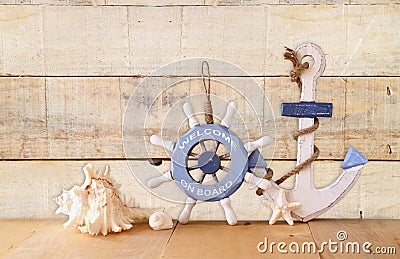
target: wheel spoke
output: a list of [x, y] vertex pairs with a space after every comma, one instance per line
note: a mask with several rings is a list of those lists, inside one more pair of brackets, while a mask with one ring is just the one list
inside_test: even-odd
[[214, 152], [215, 153], [217, 153], [217, 151], [220, 145], [220, 142], [215, 140], [214, 143], [215, 141]]
[[230, 157], [230, 153], [226, 153], [220, 156], [218, 157], [221, 159], [225, 159]]
[[208, 151], [207, 150], [206, 147], [204, 143], [204, 141], [200, 141], [202, 142], [199, 142], [200, 148], [201, 146], [201, 151], [204, 152]]
[[220, 169], [224, 171], [229, 173], [230, 172], [230, 168], [226, 167], [221, 165], [219, 168]]
[[216, 173], [212, 174], [213, 179], [218, 183], [219, 181], [217, 175], [216, 177]]
[[189, 156], [191, 156], [195, 158], [198, 158], [199, 156], [199, 154], [193, 152], [189, 152]]
[[203, 173], [199, 181], [197, 182], [202, 183], [204, 180], [206, 175], [207, 174]]
[[188, 172], [189, 171], [194, 170], [200, 168], [200, 166], [198, 165], [195, 166], [187, 167]]

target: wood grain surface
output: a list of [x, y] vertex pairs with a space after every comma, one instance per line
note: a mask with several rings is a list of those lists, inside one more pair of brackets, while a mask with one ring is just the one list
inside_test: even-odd
[[[82, 234], [75, 229], [71, 228], [64, 229], [61, 220], [23, 221], [0, 221], [0, 236], [8, 236], [0, 241], [0, 257], [5, 258], [82, 258], [102, 258], [106, 257], [119, 258], [133, 257], [139, 258], [263, 258], [271, 256], [275, 258], [395, 258], [399, 251], [399, 220], [317, 220], [307, 223], [300, 223], [290, 226], [283, 222], [279, 222], [271, 227], [267, 222], [251, 221], [241, 221], [235, 226], [230, 226], [225, 222], [192, 222], [187, 225], [178, 224], [171, 230], [154, 231], [145, 223], [136, 223], [132, 229], [116, 234], [112, 234], [105, 236], [91, 236], [87, 234]], [[370, 254], [365, 253], [362, 248], [365, 242], [371, 243]], [[338, 232], [344, 233], [348, 237], [340, 241], [337, 237]], [[321, 247], [324, 242], [335, 245]], [[358, 243], [360, 251], [352, 250]], [[386, 254], [379, 253], [376, 251], [386, 251]], [[296, 243], [299, 249], [296, 253]], [[11, 227], [13, 231], [9, 232]]]
[[[42, 77], [12, 78], [0, 78], [0, 121], [2, 125], [2, 131], [0, 155], [2, 159], [65, 159], [88, 158], [147, 158], [151, 157], [170, 158], [161, 148], [151, 145], [148, 138], [152, 134], [162, 134], [174, 142], [178, 139], [178, 128], [185, 119], [181, 106], [181, 98], [203, 92], [202, 84], [200, 79], [183, 78], [180, 83], [166, 90], [145, 91], [146, 97], [134, 93], [136, 87], [142, 80], [138, 78], [68, 77]], [[349, 78], [345, 81], [339, 78], [323, 78], [318, 81], [317, 102], [333, 102], [333, 118], [320, 118], [320, 127], [316, 133], [316, 143], [321, 151], [320, 159], [343, 159], [348, 147], [353, 145], [369, 159], [388, 160], [398, 160], [400, 155], [398, 151], [400, 144], [400, 119], [396, 115], [400, 110], [400, 104], [398, 100], [399, 78], [360, 78]], [[265, 96], [252, 94], [251, 85], [241, 84], [242, 78], [229, 79], [237, 82], [236, 86], [231, 86], [218, 82], [213, 82], [212, 94], [216, 96], [214, 110], [217, 117], [222, 118], [228, 101], [235, 99], [238, 103], [238, 113], [235, 117], [232, 129], [240, 136], [244, 142], [257, 139], [263, 135], [270, 135], [276, 138], [274, 153], [266, 150], [267, 159], [296, 159], [296, 142], [292, 137], [292, 133], [297, 127], [297, 119], [280, 116], [280, 106], [282, 102], [295, 102], [299, 100], [299, 93], [295, 85], [287, 78], [258, 78], [257, 83], [265, 90]], [[124, 153], [123, 145], [124, 137], [137, 152]], [[148, 112], [135, 105], [142, 102], [153, 104]], [[151, 80], [160, 85], [168, 85], [169, 79], [162, 78]], [[195, 112], [204, 112], [201, 96], [200, 102]], [[132, 110], [125, 113], [128, 102], [131, 96]], [[128, 126], [128, 131], [123, 135], [123, 120]], [[142, 123], [141, 116], [146, 117], [146, 123]]]
[[9, 75], [91, 76], [100, 75], [146, 75], [161, 67], [179, 59], [197, 57], [212, 57], [236, 64], [253, 76], [287, 75], [290, 64], [282, 58], [285, 46], [294, 48], [305, 42], [312, 42], [322, 46], [328, 61], [324, 76], [398, 76], [400, 53], [397, 48], [400, 37], [398, 32], [400, 5], [299, 5], [295, 6], [281, 5], [255, 6], [183, 6], [160, 7], [90, 6], [0, 5], [0, 20], [2, 52], [0, 67], [2, 74]]
[[[154, 231], [145, 223], [135, 224], [130, 231], [126, 231], [116, 234], [111, 234], [107, 236], [93, 236], [83, 235], [76, 229], [71, 228], [65, 229], [62, 225], [62, 221], [47, 221], [40, 224], [47, 224], [41, 227], [19, 245], [13, 243], [14, 247], [8, 249], [6, 258], [21, 258], [25, 257], [34, 258], [41, 258], [45, 257], [50, 258], [64, 258], [68, 257], [73, 258], [93, 258], [97, 257], [106, 258], [110, 257], [117, 258], [131, 257], [138, 258], [159, 258], [173, 230], [166, 230], [158, 232]], [[14, 222], [13, 227], [17, 230], [21, 229], [25, 222], [22, 223]], [[13, 237], [14, 233], [9, 236]]]
[[[65, 218], [64, 216], [53, 214], [58, 205], [53, 201], [54, 197], [60, 195], [63, 189], [69, 189], [74, 185], [81, 185], [85, 179], [82, 168], [88, 161], [7, 161], [0, 162], [0, 170], [2, 174], [2, 181], [0, 181], [0, 197], [4, 202], [0, 203], [1, 219]], [[400, 212], [400, 203], [396, 195], [397, 187], [400, 182], [400, 175], [398, 170], [399, 162], [379, 162], [371, 161], [366, 166], [359, 180], [349, 193], [336, 205], [330, 210], [321, 216], [321, 218], [380, 218], [397, 218]], [[134, 160], [128, 165], [127, 161], [103, 160], [91, 161], [97, 170], [103, 169], [107, 163], [111, 168], [111, 176], [121, 185], [121, 192], [127, 201], [133, 205], [154, 210], [165, 210], [175, 218], [179, 215], [186, 197], [174, 182], [167, 183], [149, 192], [144, 186], [151, 177], [157, 176], [169, 170], [170, 162], [165, 160], [162, 165], [158, 167], [151, 165], [146, 161]], [[239, 220], [268, 220], [272, 211], [262, 203], [262, 198], [256, 195], [254, 187], [244, 184], [231, 198], [231, 202]], [[316, 161], [315, 166], [315, 188], [322, 188], [333, 182], [341, 174], [340, 161]], [[191, 220], [224, 220], [224, 213], [218, 202], [210, 202], [208, 203], [199, 203], [193, 210]], [[275, 173], [273, 179], [275, 180], [293, 168], [295, 161], [273, 161], [270, 165]], [[284, 182], [283, 187], [289, 188], [293, 187], [294, 177]]]
[[[291, 135], [298, 126], [297, 119], [279, 116], [281, 102], [299, 102], [300, 92], [288, 76], [292, 65], [283, 59], [284, 46], [295, 48], [304, 42], [313, 42], [321, 46], [326, 55], [327, 67], [317, 86], [317, 102], [333, 102], [333, 118], [321, 118], [315, 141], [322, 153], [315, 164], [316, 186], [326, 186], [341, 173], [340, 165], [349, 146], [354, 146], [370, 160], [356, 185], [342, 201], [323, 216], [335, 218], [399, 218], [399, 193], [397, 189], [399, 178], [400, 119], [399, 84], [400, 6], [398, 0], [220, 0], [156, 0], [0, 0], [0, 146], [0, 219], [31, 219], [52, 218], [56, 206], [52, 198], [63, 190], [83, 181], [82, 166], [87, 162], [93, 162], [97, 168], [110, 164], [116, 180], [123, 186], [121, 191], [141, 207], [164, 210], [176, 217], [183, 205], [165, 201], [145, 190], [133, 176], [125, 159], [129, 157], [132, 170], [149, 177], [169, 170], [169, 155], [161, 148], [150, 145], [148, 137], [152, 134], [161, 134], [172, 140], [178, 139], [178, 130], [185, 118], [181, 108], [182, 100], [190, 95], [197, 112], [203, 112], [203, 100], [193, 96], [203, 93], [199, 67], [183, 67], [150, 76], [155, 71], [177, 60], [199, 57], [207, 57], [232, 63], [242, 69], [227, 70], [211, 66], [212, 96], [216, 118], [224, 116], [226, 102], [234, 100], [239, 104], [232, 128], [245, 142], [266, 135], [275, 137], [275, 146], [264, 149], [263, 154], [275, 172], [275, 179], [292, 169], [296, 158], [296, 144]], [[270, 212], [250, 188], [244, 187], [232, 196], [232, 204], [241, 220], [268, 220]], [[217, 203], [203, 203], [193, 209], [194, 220], [223, 220], [223, 212]], [[147, 161], [150, 157], [163, 159], [162, 167], [150, 166]], [[158, 195], [175, 191], [173, 183]], [[293, 179], [285, 185], [293, 186]], [[29, 227], [21, 231], [29, 234]]]

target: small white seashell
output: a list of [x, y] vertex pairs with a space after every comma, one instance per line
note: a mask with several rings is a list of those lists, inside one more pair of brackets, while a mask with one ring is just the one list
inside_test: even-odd
[[150, 227], [154, 230], [170, 229], [173, 227], [173, 223], [172, 219], [167, 213], [163, 212], [156, 212], [152, 214], [149, 219], [149, 223]]

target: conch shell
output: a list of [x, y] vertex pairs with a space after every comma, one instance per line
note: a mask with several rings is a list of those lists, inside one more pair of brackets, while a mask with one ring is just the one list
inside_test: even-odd
[[111, 232], [120, 232], [132, 228], [132, 224], [135, 219], [146, 219], [150, 213], [146, 210], [128, 206], [123, 203], [120, 197], [119, 187], [110, 176], [110, 166], [106, 166], [104, 173], [96, 173], [93, 167], [89, 162], [83, 169], [85, 176], [85, 182], [80, 186], [75, 185], [68, 191], [64, 190], [60, 196], [53, 198], [60, 207], [54, 212], [57, 214], [62, 213], [69, 216], [68, 221], [63, 224], [65, 228], [69, 226], [77, 227], [82, 233], [88, 233], [92, 235], [97, 235], [100, 233], [104, 235]]
[[170, 229], [173, 227], [173, 223], [172, 219], [167, 213], [163, 212], [156, 212], [152, 214], [149, 219], [149, 223], [150, 227], [154, 230]]

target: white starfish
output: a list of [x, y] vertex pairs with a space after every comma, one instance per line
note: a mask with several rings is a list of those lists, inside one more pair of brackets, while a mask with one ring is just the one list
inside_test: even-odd
[[280, 189], [277, 201], [264, 200], [263, 202], [267, 205], [271, 207], [273, 211], [272, 215], [269, 221], [270, 225], [274, 224], [279, 218], [283, 217], [289, 225], [294, 225], [293, 220], [291, 216], [291, 211], [297, 208], [302, 205], [298, 202], [289, 202], [286, 200], [285, 191], [284, 189]]

